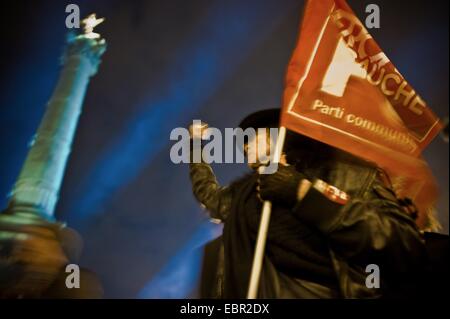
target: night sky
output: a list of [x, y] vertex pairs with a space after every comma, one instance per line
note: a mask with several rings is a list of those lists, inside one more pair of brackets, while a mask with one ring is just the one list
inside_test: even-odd
[[[176, 127], [187, 127], [193, 119], [201, 119], [218, 128], [235, 127], [244, 116], [256, 110], [280, 106], [285, 70], [295, 44], [303, 2], [298, 0], [212, 0], [49, 1], [1, 1], [0, 100], [0, 207], [6, 207], [6, 196], [14, 183], [27, 152], [27, 146], [39, 123], [58, 77], [60, 56], [64, 49], [66, 5], [73, 2], [79, 5], [83, 16], [93, 12], [107, 20], [96, 29], [106, 39], [108, 46], [98, 73], [90, 82], [57, 207], [57, 217], [82, 233], [85, 246], [81, 264], [97, 272], [104, 286], [106, 297], [118, 298], [195, 297], [202, 243], [221, 233], [220, 227], [209, 223], [206, 214], [195, 201], [191, 192], [187, 165], [175, 165], [170, 160], [170, 131]], [[448, 1], [356, 1], [347, 1], [360, 18], [365, 17], [364, 7], [371, 2], [381, 7], [381, 29], [369, 31], [403, 75], [441, 118], [448, 117]], [[440, 189], [439, 218], [443, 226], [442, 232], [448, 233], [449, 153], [448, 145], [438, 136], [424, 153], [438, 181]], [[226, 184], [245, 172], [245, 166], [237, 164], [215, 164], [214, 168], [220, 182]]]

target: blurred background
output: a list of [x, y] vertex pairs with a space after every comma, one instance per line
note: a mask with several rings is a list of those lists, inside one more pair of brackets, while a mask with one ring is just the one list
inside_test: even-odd
[[[82, 233], [85, 245], [81, 264], [98, 273], [108, 298], [181, 298], [197, 296], [203, 244], [221, 234], [221, 227], [211, 223], [192, 195], [187, 164], [174, 165], [170, 160], [170, 131], [176, 127], [187, 127], [193, 119], [200, 119], [217, 128], [235, 127], [244, 116], [254, 111], [280, 105], [286, 67], [295, 44], [304, 1], [296, 0], [131, 0], [63, 1], [45, 0], [23, 1], [0, 1], [1, 46], [0, 55], [0, 207], [4, 208], [10, 191], [27, 153], [27, 145], [36, 130], [58, 77], [60, 57], [63, 51], [67, 30], [65, 26], [66, 4], [77, 3], [83, 17], [93, 12], [107, 20], [95, 30], [107, 40], [108, 46], [98, 73], [89, 85], [57, 208], [57, 217]], [[364, 22], [366, 4], [379, 4], [381, 11], [381, 29], [369, 31], [390, 59], [440, 118], [448, 117], [448, 1], [426, 1], [351, 0], [347, 2]], [[437, 212], [444, 233], [448, 234], [449, 182], [449, 147], [438, 136], [424, 153], [438, 181], [441, 195]], [[215, 164], [214, 168], [220, 182], [225, 184], [244, 173], [246, 168], [239, 164]]]

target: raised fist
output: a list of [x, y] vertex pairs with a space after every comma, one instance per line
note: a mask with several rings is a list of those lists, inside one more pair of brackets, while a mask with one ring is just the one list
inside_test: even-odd
[[192, 125], [190, 125], [189, 129], [190, 137], [193, 139], [201, 139], [205, 136], [204, 135], [208, 128], [208, 124], [204, 122], [198, 120], [194, 120]]

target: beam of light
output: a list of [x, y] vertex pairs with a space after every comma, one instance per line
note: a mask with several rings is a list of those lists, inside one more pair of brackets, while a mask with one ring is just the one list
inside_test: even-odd
[[144, 104], [149, 106], [134, 116], [125, 129], [100, 156], [75, 191], [74, 199], [69, 202], [70, 211], [68, 215], [70, 224], [81, 227], [91, 214], [98, 212], [111, 196], [135, 178], [139, 173], [168, 143], [170, 130], [187, 122], [189, 118], [220, 86], [251, 51], [276, 25], [292, 6], [277, 6], [275, 0], [261, 2], [243, 1], [232, 7], [227, 6], [225, 2], [216, 2], [198, 28], [189, 39], [186, 46], [179, 48], [180, 54], [166, 74], [169, 82], [155, 88], [163, 92], [157, 100], [153, 97]]
[[198, 227], [191, 237], [184, 246], [179, 249], [160, 271], [156, 274], [151, 279], [138, 294], [137, 298], [154, 299], [160, 298], [167, 299], [175, 298], [176, 299], [185, 298], [191, 295], [195, 289], [199, 279], [200, 273], [200, 267], [203, 253], [202, 249], [206, 242], [218, 237], [222, 231], [222, 226], [207, 221], [203, 221]]

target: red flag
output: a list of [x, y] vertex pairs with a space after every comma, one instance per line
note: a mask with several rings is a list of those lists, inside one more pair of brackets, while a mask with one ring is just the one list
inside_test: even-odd
[[426, 212], [436, 199], [437, 188], [428, 166], [420, 157], [421, 152], [437, 134], [442, 127], [439, 120], [386, 56], [344, 0], [309, 0], [306, 5], [302, 22], [298, 43], [288, 67], [281, 120], [282, 126], [374, 162], [389, 174], [399, 197], [409, 197], [414, 200], [422, 215], [419, 219], [419, 224], [424, 222]]

